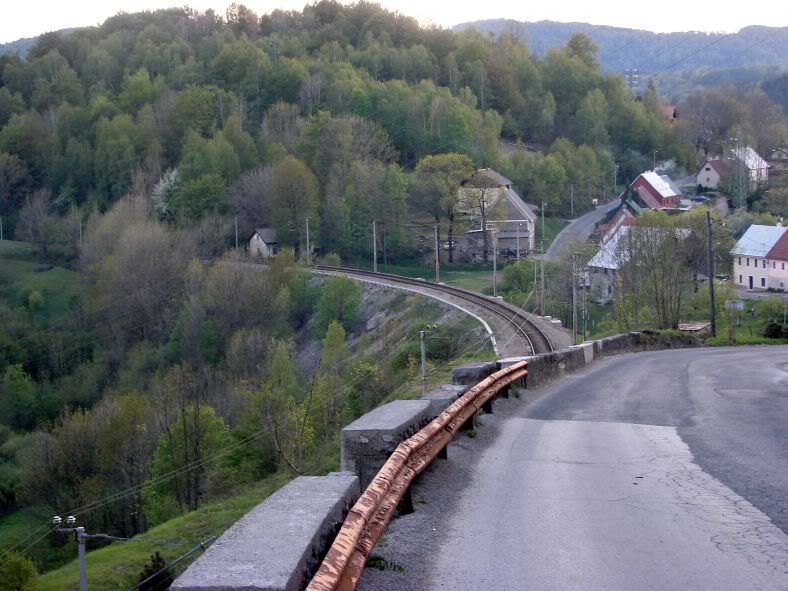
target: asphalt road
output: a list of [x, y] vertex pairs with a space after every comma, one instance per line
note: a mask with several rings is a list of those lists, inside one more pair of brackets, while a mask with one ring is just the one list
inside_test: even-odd
[[608, 203], [599, 206], [594, 210], [574, 220], [562, 230], [556, 237], [546, 253], [546, 260], [558, 260], [566, 247], [573, 241], [586, 241], [592, 233], [597, 222], [601, 220], [610, 209], [614, 207], [615, 203]]
[[472, 446], [463, 439], [449, 448], [449, 460], [439, 464], [414, 491], [417, 513], [394, 520], [379, 551], [396, 569], [365, 572], [360, 589], [621, 590], [692, 590], [788, 590], [788, 346], [677, 350], [625, 355], [601, 361], [533, 395], [531, 402], [511, 400], [496, 403], [496, 414], [487, 415]]

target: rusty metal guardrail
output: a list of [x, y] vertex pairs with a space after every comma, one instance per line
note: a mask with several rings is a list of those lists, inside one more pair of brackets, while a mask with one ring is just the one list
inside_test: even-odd
[[367, 560], [385, 528], [392, 518], [400, 501], [412, 482], [448, 444], [459, 429], [465, 423], [501, 390], [517, 380], [527, 376], [527, 361], [522, 361], [507, 368], [501, 369], [474, 386], [425, 427], [399, 445], [377, 474], [350, 511], [329, 551], [309, 585], [306, 591], [355, 591]]

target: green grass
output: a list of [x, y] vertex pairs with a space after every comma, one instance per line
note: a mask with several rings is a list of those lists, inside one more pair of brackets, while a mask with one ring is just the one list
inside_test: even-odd
[[51, 267], [37, 263], [18, 260], [12, 260], [0, 258], [0, 287], [5, 285], [20, 298], [34, 290], [40, 292], [44, 299], [44, 305], [50, 314], [57, 315], [65, 313], [69, 310], [72, 298], [78, 295], [79, 291], [80, 277], [79, 273], [60, 267]]
[[544, 231], [541, 217], [537, 220], [536, 229], [536, 249], [539, 250], [540, 246], [540, 241], [544, 239], [544, 248], [546, 252], [559, 232], [569, 224], [566, 220], [558, 218], [545, 217], [544, 222]]
[[[440, 279], [442, 283], [478, 292], [492, 292], [493, 284], [493, 276], [492, 263], [486, 266], [465, 264], [450, 265], [443, 262], [440, 271]], [[378, 268], [380, 272], [433, 281], [435, 276], [434, 268], [417, 261], [407, 263], [385, 265], [379, 262]], [[353, 268], [372, 270], [372, 261], [364, 259], [353, 259], [351, 260], [343, 261], [343, 265]]]
[[0, 241], [0, 259], [35, 260], [37, 255], [35, 248], [29, 243], [8, 240]]
[[[238, 495], [205, 506], [197, 510], [175, 518], [151, 529], [127, 542], [115, 542], [108, 546], [88, 553], [87, 558], [88, 587], [93, 591], [125, 590], [136, 584], [143, 566], [155, 551], [159, 551], [164, 559], [168, 562], [185, 553], [212, 535], [219, 535], [251, 509], [290, 480], [285, 476], [277, 476], [262, 481], [251, 486]], [[77, 560], [38, 577], [33, 588], [37, 591], [76, 591], [79, 587], [79, 573]], [[182, 570], [190, 560], [199, 556], [199, 551], [178, 566]]]

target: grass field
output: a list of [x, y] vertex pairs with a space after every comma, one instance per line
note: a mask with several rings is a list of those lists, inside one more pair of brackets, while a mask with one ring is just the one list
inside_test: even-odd
[[31, 245], [22, 242], [0, 241], [0, 289], [6, 288], [6, 295], [12, 303], [18, 304], [33, 291], [39, 292], [43, 297], [43, 306], [49, 315], [57, 315], [65, 313], [69, 310], [73, 299], [79, 292], [79, 273], [61, 267], [57, 267], [36, 262], [37, 253]]
[[566, 220], [558, 218], [545, 217], [544, 222], [544, 231], [541, 217], [537, 220], [536, 227], [536, 248], [538, 253], [540, 246], [540, 241], [544, 239], [544, 248], [546, 252], [559, 232], [569, 224]]
[[[479, 265], [476, 269], [466, 264], [451, 266], [444, 264], [440, 270], [440, 278], [441, 282], [458, 287], [479, 292], [492, 291], [493, 281], [493, 274], [492, 265], [483, 266]], [[378, 267], [379, 272], [395, 274], [415, 278], [423, 278], [430, 281], [434, 281], [435, 273], [433, 267], [414, 261], [410, 263], [385, 265], [379, 262]], [[364, 259], [350, 259], [342, 262], [343, 266], [360, 269], [371, 270], [373, 266], [371, 261]]]

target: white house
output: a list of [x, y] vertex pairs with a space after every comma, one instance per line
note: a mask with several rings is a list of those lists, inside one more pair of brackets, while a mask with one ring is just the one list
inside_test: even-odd
[[768, 182], [768, 177], [769, 165], [752, 147], [746, 146], [747, 147], [734, 149], [731, 153], [736, 160], [742, 163], [746, 171], [749, 181], [749, 187], [751, 191], [755, 191], [760, 187], [764, 187]]
[[270, 228], [258, 228], [253, 233], [249, 241], [249, 253], [252, 258], [267, 258], [276, 255], [279, 251], [279, 247], [275, 231]]
[[592, 299], [598, 303], [603, 304], [609, 303], [615, 297], [615, 286], [618, 269], [625, 260], [625, 250], [619, 248], [619, 242], [632, 230], [630, 225], [622, 225], [600, 248], [593, 258], [587, 264]]
[[[783, 266], [788, 260], [788, 247], [783, 240], [788, 229], [778, 226], [766, 226], [753, 224], [739, 240], [731, 252], [733, 256], [733, 272], [735, 284], [749, 289], [764, 290], [770, 287], [780, 289], [780, 282], [788, 281], [788, 276], [782, 279]], [[780, 241], [780, 247], [770, 254]]]
[[696, 173], [696, 184], [710, 189], [718, 189], [722, 179], [730, 176], [731, 172], [731, 163], [730, 159], [718, 157], [709, 157]]

